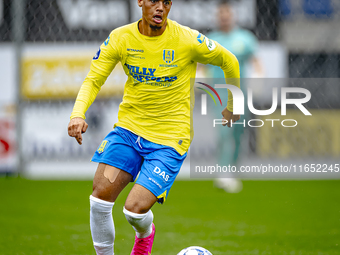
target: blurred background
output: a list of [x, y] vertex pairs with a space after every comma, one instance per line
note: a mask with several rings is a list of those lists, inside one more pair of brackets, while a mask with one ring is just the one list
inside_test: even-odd
[[[117, 65], [86, 115], [89, 126], [81, 146], [67, 134], [67, 127], [77, 93], [90, 67], [92, 58], [113, 29], [138, 20], [142, 16], [136, 0], [0, 0], [0, 194], [4, 195], [0, 208], [0, 254], [94, 254], [88, 224], [88, 199], [96, 164], [89, 162], [92, 155], [116, 121], [126, 78], [121, 66]], [[313, 113], [313, 119], [306, 119], [298, 109], [289, 109], [290, 118], [299, 119], [299, 125], [293, 131], [281, 128], [245, 129], [243, 134], [230, 134], [238, 139], [226, 154], [234, 156], [227, 162], [237, 165], [280, 164], [340, 163], [340, 84], [340, 0], [236, 0], [229, 3], [231, 10], [224, 10], [233, 16], [234, 27], [247, 31], [246, 39], [252, 42], [252, 50], [246, 57], [241, 53], [247, 47], [241, 42], [232, 44], [235, 56], [239, 51], [242, 62], [242, 77], [251, 79], [256, 88], [255, 105], [258, 109], [268, 109], [271, 105], [271, 87], [281, 81], [287, 81], [278, 86], [294, 86], [307, 88], [313, 95], [306, 107]], [[269, 179], [318, 179], [310, 182], [244, 181], [241, 194], [229, 194], [213, 188], [213, 182], [193, 181], [190, 177], [190, 160], [186, 160], [178, 177], [184, 182], [176, 182], [166, 207], [155, 206], [154, 212], [160, 211], [155, 224], [163, 228], [153, 254], [173, 254], [190, 245], [204, 246], [216, 254], [340, 254], [339, 247], [340, 234], [339, 217], [340, 205], [339, 172], [329, 172], [325, 174], [273, 175]], [[217, 41], [221, 27], [219, 0], [174, 0], [169, 18], [195, 29]], [[117, 237], [116, 254], [126, 254], [130, 251], [133, 233], [120, 212], [116, 217]], [[215, 138], [207, 135], [205, 139], [195, 139], [191, 150], [195, 157], [208, 158], [216, 154]], [[208, 66], [199, 66], [196, 76], [203, 79], [211, 77], [214, 71]], [[196, 105], [200, 106], [202, 91], [196, 90]], [[271, 117], [281, 119], [279, 108]], [[296, 83], [288, 78], [306, 79]], [[122, 207], [124, 200], [119, 200], [116, 205]], [[70, 182], [50, 180], [83, 180]], [[212, 207], [215, 218], [210, 217]], [[190, 199], [183, 200], [183, 193]], [[237, 156], [234, 147], [238, 147]]]

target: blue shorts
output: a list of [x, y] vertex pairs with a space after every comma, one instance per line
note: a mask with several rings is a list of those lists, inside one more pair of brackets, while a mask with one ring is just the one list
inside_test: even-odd
[[113, 166], [131, 174], [134, 181], [139, 173], [136, 183], [144, 187], [153, 193], [158, 199], [159, 204], [164, 202], [175, 179], [178, 174], [183, 162], [187, 155], [187, 152], [182, 156], [172, 147], [156, 144], [145, 139], [121, 127], [115, 127], [115, 129], [107, 135], [95, 153], [91, 161], [107, 164]]

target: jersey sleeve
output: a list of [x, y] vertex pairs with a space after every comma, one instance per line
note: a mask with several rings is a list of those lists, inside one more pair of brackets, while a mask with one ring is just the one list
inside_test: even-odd
[[85, 119], [85, 114], [88, 109], [95, 99], [102, 86], [105, 82], [107, 78], [121, 58], [120, 49], [117, 32], [113, 31], [104, 43], [100, 47], [97, 53], [93, 58], [90, 71], [84, 81], [80, 89], [70, 118], [80, 117]]
[[[218, 43], [212, 40], [201, 34], [197, 32], [197, 38], [195, 38], [192, 48], [193, 61], [198, 62], [204, 64], [209, 64], [213, 65], [218, 66], [223, 70], [227, 85], [228, 84], [234, 85], [240, 88], [240, 77], [239, 64], [237, 58], [233, 54]], [[228, 89], [228, 98], [227, 109], [232, 112], [233, 110], [233, 98], [232, 94]]]
[[108, 77], [116, 65], [121, 59], [121, 43], [119, 39], [120, 36], [118, 30], [113, 30], [107, 39], [100, 47], [97, 53], [93, 58], [91, 65], [91, 70], [92, 70], [101, 75]]
[[84, 119], [85, 119], [85, 114], [88, 109], [95, 99], [102, 86], [105, 82], [107, 78], [107, 77], [100, 75], [92, 70], [91, 69], [84, 81], [80, 89], [73, 109], [70, 119], [72, 119], [76, 117], [80, 117]]

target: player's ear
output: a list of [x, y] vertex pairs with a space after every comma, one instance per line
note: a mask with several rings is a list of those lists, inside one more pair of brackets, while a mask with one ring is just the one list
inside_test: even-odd
[[144, 0], [137, 0], [138, 2], [138, 6], [141, 7], [142, 7], [143, 3]]

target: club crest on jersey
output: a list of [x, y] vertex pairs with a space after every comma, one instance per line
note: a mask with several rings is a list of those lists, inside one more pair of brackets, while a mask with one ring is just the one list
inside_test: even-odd
[[163, 53], [163, 60], [168, 64], [172, 63], [174, 61], [175, 51], [173, 50], [164, 50]]

